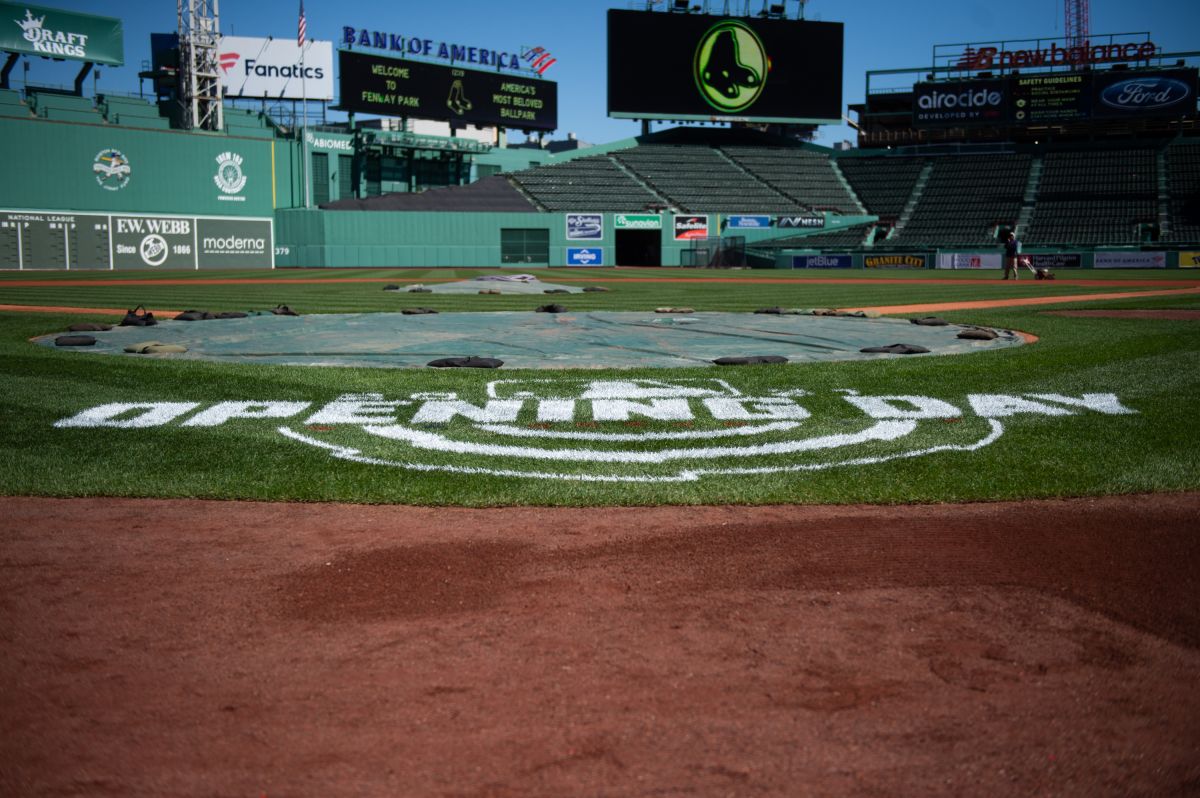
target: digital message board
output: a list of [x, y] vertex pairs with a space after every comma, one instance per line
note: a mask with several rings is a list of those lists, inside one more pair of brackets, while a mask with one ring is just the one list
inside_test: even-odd
[[555, 130], [557, 126], [557, 84], [551, 81], [386, 57], [341, 50], [339, 54], [340, 107], [345, 110], [394, 117], [409, 117], [449, 122], [456, 125], [492, 126], [528, 130]]
[[843, 24], [801, 21], [639, 11], [608, 10], [608, 115], [621, 118], [816, 124], [841, 122], [842, 109]]

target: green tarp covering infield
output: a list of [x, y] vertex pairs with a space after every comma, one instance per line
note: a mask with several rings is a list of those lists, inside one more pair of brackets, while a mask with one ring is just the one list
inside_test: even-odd
[[[434, 358], [473, 356], [500, 358], [506, 368], [638, 368], [704, 366], [719, 357], [781, 355], [792, 363], [893, 358], [898, 355], [860, 353], [860, 348], [904, 343], [927, 347], [931, 353], [903, 357], [929, 357], [933, 354], [957, 354], [1005, 348], [1023, 343], [1019, 336], [1004, 330], [991, 341], [961, 340], [955, 336], [966, 328], [960, 325], [933, 327], [914, 325], [903, 319], [709, 312], [679, 315], [644, 312], [570, 312], [554, 314], [526, 311], [403, 315], [399, 313], [325, 314], [296, 317], [266, 315], [192, 322], [166, 320], [153, 327], [115, 327], [110, 331], [93, 333], [97, 345], [73, 350], [80, 355], [115, 354], [127, 357], [193, 359], [225, 362], [394, 368], [423, 367]], [[182, 345], [188, 350], [185, 354], [143, 355], [124, 353], [126, 346], [151, 341]], [[34, 339], [40, 344], [54, 347], [57, 334]]]

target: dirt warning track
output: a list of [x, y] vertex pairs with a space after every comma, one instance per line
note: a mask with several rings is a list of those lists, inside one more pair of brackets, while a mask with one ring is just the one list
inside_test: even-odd
[[123, 499], [0, 498], [0, 795], [248, 796], [410, 795], [502, 796], [623, 795], [1184, 795], [1199, 781], [1200, 590], [1200, 494], [906, 507], [515, 508], [488, 510]]

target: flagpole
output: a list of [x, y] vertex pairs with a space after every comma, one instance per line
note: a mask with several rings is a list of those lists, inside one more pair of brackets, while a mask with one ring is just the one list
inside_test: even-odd
[[305, 54], [307, 47], [306, 20], [303, 0], [300, 0], [297, 36], [301, 51], [300, 56], [302, 91], [302, 109], [303, 117], [301, 126], [302, 166], [301, 172], [303, 181], [304, 201], [304, 206], [307, 210], [311, 205], [311, 199], [310, 172], [307, 153], [307, 81], [305, 67]]
[[306, 77], [304, 57], [307, 46], [307, 40], [301, 49], [302, 108], [303, 117], [302, 126], [302, 153], [304, 169], [305, 208], [309, 208], [311, 204], [311, 192], [308, 157], [307, 152], [307, 96], [306, 87], [307, 81]]

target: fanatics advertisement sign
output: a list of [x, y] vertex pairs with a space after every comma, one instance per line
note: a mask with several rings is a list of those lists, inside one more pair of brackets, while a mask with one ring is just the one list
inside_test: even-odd
[[331, 42], [310, 40], [306, 43], [301, 66], [301, 50], [293, 38], [259, 38], [223, 36], [219, 45], [219, 74], [224, 95], [230, 97], [280, 99], [297, 99], [332, 100], [334, 96], [333, 50]]

